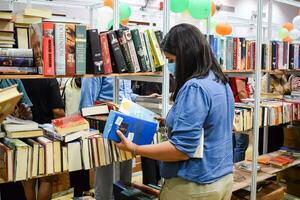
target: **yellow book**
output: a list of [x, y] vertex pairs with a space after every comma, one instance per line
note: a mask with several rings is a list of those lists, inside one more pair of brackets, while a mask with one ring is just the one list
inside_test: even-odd
[[147, 35], [148, 34], [151, 50], [154, 59], [153, 60], [156, 68], [162, 67], [165, 63], [163, 55], [157, 40], [155, 34], [153, 30], [146, 30]]
[[25, 8], [24, 11], [24, 15], [27, 16], [39, 17], [46, 18], [51, 18], [52, 16], [52, 12], [50, 10], [46, 10], [31, 8]]

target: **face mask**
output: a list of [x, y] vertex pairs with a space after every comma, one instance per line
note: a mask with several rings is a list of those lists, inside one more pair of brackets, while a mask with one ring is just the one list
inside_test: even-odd
[[169, 73], [173, 74], [174, 76], [175, 74], [175, 63], [168, 63], [168, 67]]

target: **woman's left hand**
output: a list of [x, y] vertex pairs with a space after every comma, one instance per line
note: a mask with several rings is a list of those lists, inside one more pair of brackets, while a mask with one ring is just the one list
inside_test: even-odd
[[116, 146], [120, 149], [126, 151], [132, 152], [133, 153], [137, 145], [135, 144], [127, 138], [125, 136], [121, 131], [117, 130], [117, 135], [120, 137], [121, 141], [120, 143], [116, 143]]

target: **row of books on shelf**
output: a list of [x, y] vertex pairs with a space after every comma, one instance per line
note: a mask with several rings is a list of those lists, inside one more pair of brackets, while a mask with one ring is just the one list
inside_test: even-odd
[[11, 73], [18, 73], [44, 74], [45, 76], [64, 75], [101, 74], [132, 72], [152, 72], [159, 71], [164, 64], [164, 58], [159, 46], [159, 44], [162, 39], [162, 31], [147, 30], [143, 33], [137, 29], [130, 30], [124, 27], [120, 29], [111, 31], [98, 33], [97, 29], [86, 30], [86, 26], [81, 24], [44, 22], [29, 26], [28, 31], [24, 31], [23, 41], [29, 44], [29, 49], [0, 49], [0, 72]]
[[[256, 65], [256, 40], [248, 40], [242, 37], [222, 37], [210, 35], [209, 40], [210, 45], [213, 52], [218, 62], [221, 66], [223, 70], [254, 70]], [[291, 44], [287, 42], [276, 41], [272, 41], [269, 43], [262, 44], [262, 58], [261, 63], [262, 69], [268, 70], [283, 69], [300, 69], [300, 57], [299, 44]]]
[[[300, 102], [292, 100], [286, 96], [284, 100], [274, 100], [262, 101], [260, 109], [260, 127], [270, 126], [274, 126], [300, 120]], [[249, 130], [253, 129], [253, 125], [254, 107], [253, 102], [248, 102], [246, 103], [236, 103], [235, 107], [234, 126], [234, 131], [240, 132]]]

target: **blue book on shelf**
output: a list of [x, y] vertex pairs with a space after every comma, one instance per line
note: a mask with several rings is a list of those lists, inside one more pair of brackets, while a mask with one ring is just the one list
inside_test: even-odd
[[214, 36], [213, 51], [213, 55], [214, 53], [215, 58], [217, 58], [218, 50], [218, 41], [219, 43], [218, 38], [217, 36]]
[[158, 124], [155, 122], [149, 121], [131, 116], [115, 111], [110, 111], [109, 116], [106, 123], [103, 134], [103, 137], [112, 140], [116, 142], [120, 142], [120, 138], [119, 137], [116, 133], [117, 130], [119, 130], [128, 138], [134, 143], [138, 145], [142, 145], [151, 144], [153, 139], [153, 137], [157, 130]]
[[226, 63], [225, 61], [226, 65], [226, 69], [228, 70], [232, 70], [233, 68], [233, 38], [231, 37], [227, 37], [226, 44]]

